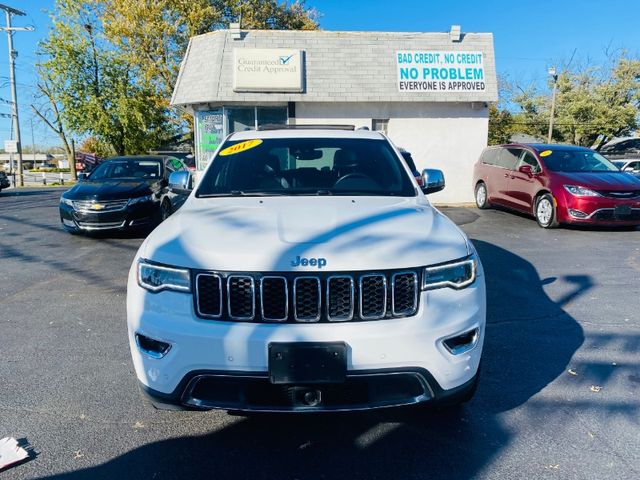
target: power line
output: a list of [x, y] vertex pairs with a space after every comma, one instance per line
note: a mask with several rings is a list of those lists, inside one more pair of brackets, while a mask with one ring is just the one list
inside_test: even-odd
[[[22, 158], [22, 151], [18, 113], [18, 108], [16, 87], [15, 74], [15, 59], [17, 56], [17, 52], [13, 47], [13, 35], [15, 31], [32, 31], [33, 27], [12, 27], [11, 21], [13, 15], [20, 16], [26, 16], [25, 12], [13, 8], [4, 4], [0, 4], [0, 9], [5, 11], [6, 21], [6, 27], [0, 27], [0, 30], [7, 31], [9, 56], [9, 65], [12, 101], [12, 115], [13, 119], [12, 126], [12, 133], [15, 132], [17, 141], [18, 171], [19, 185], [24, 186]], [[13, 170], [13, 156], [11, 156], [11, 170]]]

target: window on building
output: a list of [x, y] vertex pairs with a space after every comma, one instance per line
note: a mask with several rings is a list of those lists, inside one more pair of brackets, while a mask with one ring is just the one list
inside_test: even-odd
[[373, 119], [372, 122], [372, 129], [375, 131], [379, 131], [384, 133], [388, 133], [388, 129], [389, 119]]
[[256, 129], [260, 126], [273, 124], [280, 125], [286, 125], [288, 117], [286, 105], [281, 107], [225, 107], [225, 111], [227, 134], [237, 132]]
[[239, 132], [243, 131], [256, 129], [255, 108], [253, 107], [229, 107], [225, 109], [227, 128], [227, 133]]

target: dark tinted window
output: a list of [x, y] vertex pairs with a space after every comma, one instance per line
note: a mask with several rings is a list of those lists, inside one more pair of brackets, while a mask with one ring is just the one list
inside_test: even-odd
[[522, 150], [517, 148], [501, 148], [499, 156], [497, 161], [497, 165], [511, 170], [515, 169], [515, 167]]
[[482, 154], [481, 159], [482, 163], [490, 165], [495, 165], [497, 164], [497, 160], [500, 150], [497, 148], [489, 148], [484, 150]]
[[640, 139], [631, 139], [629, 140], [621, 141], [614, 144], [603, 147], [601, 150], [602, 153], [615, 153], [619, 154], [630, 153], [635, 153], [640, 151]]
[[91, 180], [103, 180], [115, 178], [159, 178], [162, 174], [162, 165], [160, 161], [154, 160], [138, 159], [140, 160], [114, 160], [106, 161], [97, 166], [92, 172], [89, 178]]
[[416, 167], [415, 163], [410, 152], [402, 151], [404, 152], [401, 152], [403, 158], [407, 164], [409, 168], [414, 174], [414, 175], [418, 173]]
[[257, 194], [292, 195], [301, 194], [368, 195], [379, 196], [393, 195], [404, 196], [415, 196], [414, 187], [399, 158], [386, 140], [341, 138], [279, 138], [243, 141], [229, 141], [224, 144], [200, 183], [197, 196]]

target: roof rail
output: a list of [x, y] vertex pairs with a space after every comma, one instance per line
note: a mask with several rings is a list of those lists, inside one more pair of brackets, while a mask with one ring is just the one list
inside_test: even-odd
[[258, 126], [258, 131], [273, 130], [306, 130], [313, 129], [336, 130], [355, 130], [355, 125], [327, 124], [311, 124], [293, 125], [271, 124], [267, 124]]

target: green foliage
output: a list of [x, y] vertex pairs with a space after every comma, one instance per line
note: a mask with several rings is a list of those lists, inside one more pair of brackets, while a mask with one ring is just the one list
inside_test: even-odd
[[497, 105], [489, 105], [489, 121], [488, 144], [491, 145], [497, 145], [507, 143], [509, 143], [513, 130], [513, 115], [505, 108], [500, 109]]
[[51, 33], [39, 46], [44, 59], [40, 64], [41, 78], [45, 73], [55, 101], [59, 103], [62, 119], [69, 130], [77, 135], [95, 137], [94, 151], [102, 155], [144, 153], [183, 135], [191, 128], [188, 117], [172, 109], [169, 104], [179, 67], [190, 37], [228, 26], [229, 22], [238, 20], [241, 14], [243, 28], [292, 29], [316, 29], [315, 11], [305, 7], [302, 1], [291, 3], [274, 0], [57, 0]]
[[[241, 17], [243, 29], [317, 29], [316, 12], [305, 7], [304, 2], [298, 1], [291, 3], [274, 0], [87, 0], [98, 6], [102, 13], [105, 35], [131, 63], [137, 65], [144, 80], [152, 84], [158, 97], [167, 106], [171, 97], [181, 61], [188, 44], [190, 37], [220, 29], [228, 28], [230, 22], [237, 22]], [[183, 122], [187, 119], [176, 117], [177, 122]]]
[[[640, 60], [628, 58], [623, 54], [611, 60], [609, 66], [570, 69], [566, 69], [558, 75], [556, 105], [554, 120], [553, 141], [587, 146], [591, 146], [599, 139], [604, 140], [628, 134], [638, 128], [640, 111]], [[509, 99], [517, 108], [512, 117], [512, 129], [516, 131], [543, 138], [547, 138], [550, 115], [550, 94], [540, 94], [534, 86], [523, 88]]]
[[81, 0], [57, 0], [57, 14], [53, 18], [53, 27], [49, 35], [40, 45], [40, 52], [43, 58], [39, 68], [46, 72], [55, 97], [62, 106], [61, 113], [68, 128], [77, 135], [95, 135], [108, 144], [113, 151], [119, 154], [143, 153], [158, 146], [173, 133], [167, 121], [168, 110], [157, 98], [155, 90], [139, 74], [139, 66], [133, 64], [105, 38], [100, 29], [101, 13], [95, 6]]

